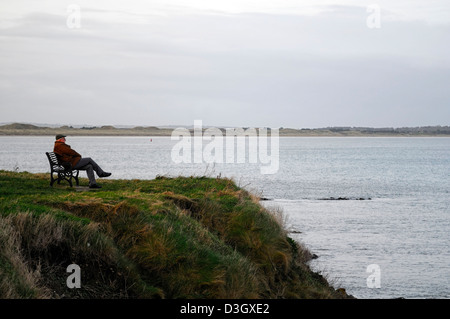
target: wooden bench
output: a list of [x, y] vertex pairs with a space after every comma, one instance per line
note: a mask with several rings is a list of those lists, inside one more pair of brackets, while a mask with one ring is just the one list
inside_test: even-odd
[[[54, 186], [53, 185], [56, 180], [59, 185], [62, 180], [68, 181], [69, 185], [73, 188], [72, 177], [75, 181], [77, 186], [79, 186], [79, 178], [78, 180], [79, 171], [72, 169], [71, 163], [64, 163], [59, 160], [58, 155], [53, 152], [46, 152], [47, 157], [50, 165], [50, 178], [51, 176], [50, 186]], [[53, 174], [57, 174], [56, 179]]]

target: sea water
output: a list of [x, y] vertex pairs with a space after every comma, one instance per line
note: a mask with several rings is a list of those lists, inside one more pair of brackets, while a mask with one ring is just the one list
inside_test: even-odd
[[[67, 137], [67, 143], [84, 156], [91, 157], [115, 178], [131, 179], [136, 178], [152, 179], [158, 176], [199, 175], [231, 177], [239, 185], [269, 200], [260, 202], [266, 207], [283, 212], [286, 227], [290, 232], [290, 236], [301, 243], [317, 256], [310, 264], [312, 268], [325, 276], [336, 288], [341, 287], [357, 298], [450, 298], [450, 138], [442, 137], [344, 137], [279, 137], [279, 169], [275, 174], [261, 175], [259, 163], [175, 163], [170, 155], [175, 142], [168, 137]], [[54, 137], [0, 136], [0, 169], [35, 172], [50, 172], [45, 152], [53, 149]]]

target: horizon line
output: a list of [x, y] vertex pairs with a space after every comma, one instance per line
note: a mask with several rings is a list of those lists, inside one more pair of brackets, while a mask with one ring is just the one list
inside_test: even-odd
[[[60, 128], [66, 126], [72, 127], [74, 129], [86, 127], [93, 128], [109, 127], [118, 128], [125, 128], [148, 127], [165, 128], [188, 127], [194, 127], [194, 124], [186, 125], [167, 124], [163, 125], [149, 125], [127, 124], [69, 124], [53, 123], [22, 122], [12, 121], [10, 122], [0, 122], [0, 126], [3, 126], [15, 124], [19, 124], [31, 125], [39, 127], [56, 128]], [[238, 126], [216, 125], [202, 125], [202, 127], [233, 128], [239, 127], [248, 128], [252, 127], [257, 128], [276, 128], [280, 129], [309, 130], [338, 129], [395, 129], [418, 128], [449, 127], [450, 125], [434, 124], [436, 125], [402, 126], [365, 126], [343, 125], [332, 126], [314, 127], [300, 127], [302, 128], [280, 126], [276, 127], [264, 126]]]

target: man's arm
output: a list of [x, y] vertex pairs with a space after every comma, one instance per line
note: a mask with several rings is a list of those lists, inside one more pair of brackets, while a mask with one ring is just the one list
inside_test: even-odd
[[70, 147], [69, 145], [61, 143], [57, 143], [54, 148], [54, 152], [62, 157], [64, 161], [70, 161], [67, 159], [77, 157], [81, 157], [81, 155]]

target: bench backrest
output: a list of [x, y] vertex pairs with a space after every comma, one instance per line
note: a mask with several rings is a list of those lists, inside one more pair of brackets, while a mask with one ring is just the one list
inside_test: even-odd
[[46, 152], [46, 154], [48, 158], [50, 164], [53, 165], [60, 165], [60, 164], [56, 155], [54, 152]]
[[61, 162], [58, 154], [57, 154], [53, 152], [46, 152], [47, 157], [49, 161], [51, 168], [54, 171], [68, 171], [73, 170], [72, 166], [70, 163], [66, 162]]
[[69, 170], [71, 170], [71, 166], [70, 163], [62, 163], [60, 162], [57, 154], [53, 152], [46, 152], [47, 157], [49, 161], [50, 166], [52, 171], [61, 172]]

